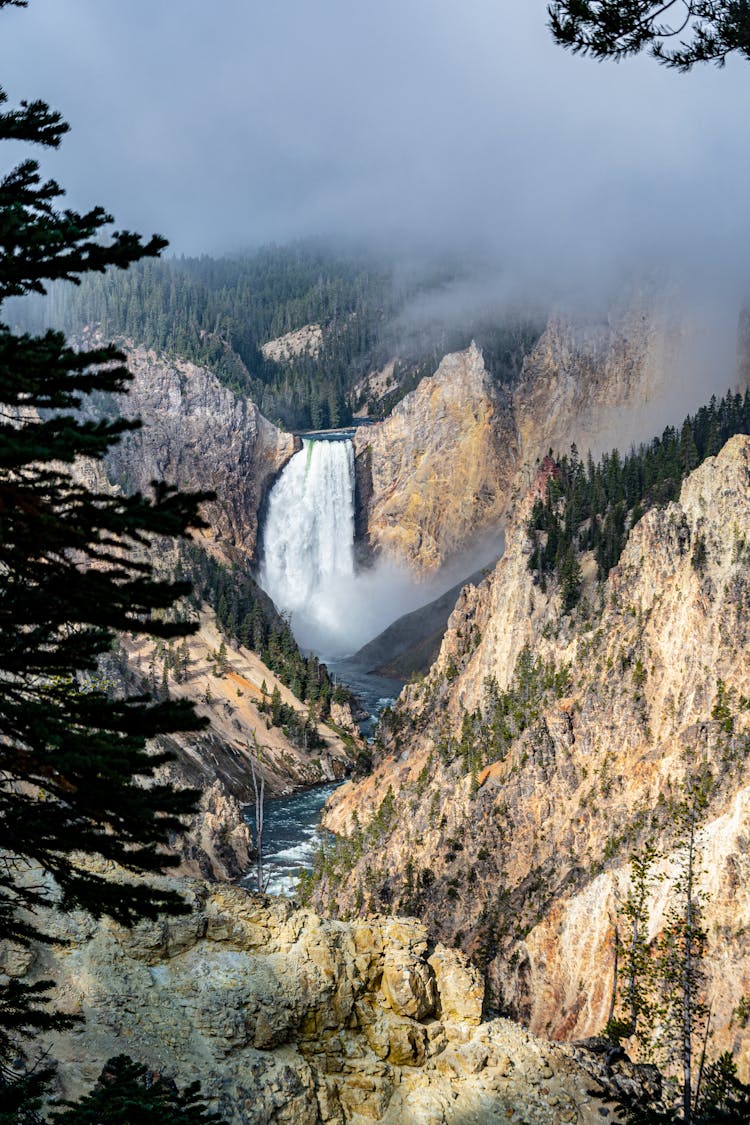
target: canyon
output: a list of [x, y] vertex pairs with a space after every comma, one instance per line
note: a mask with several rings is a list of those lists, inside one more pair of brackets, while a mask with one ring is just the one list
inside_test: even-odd
[[[249, 871], [253, 847], [243, 807], [254, 802], [253, 767], [264, 780], [266, 796], [271, 798], [345, 775], [359, 742], [349, 706], [334, 705], [335, 723], [314, 720], [322, 746], [308, 749], [299, 745], [261, 710], [278, 691], [280, 702], [305, 721], [310, 710], [256, 652], [220, 631], [214, 607], [205, 602], [192, 609], [182, 606], [199, 628], [184, 644], [184, 674], [177, 676], [172, 652], [124, 636], [119, 649], [119, 661], [109, 665], [111, 679], [132, 691], [158, 685], [173, 698], [191, 700], [208, 724], [206, 732], [186, 738], [178, 734], [162, 738], [158, 745], [174, 754], [174, 761], [160, 771], [159, 780], [200, 790], [199, 814], [178, 843], [180, 871], [196, 876], [236, 879]], [[104, 491], [148, 492], [154, 480], [168, 480], [183, 490], [210, 491], [216, 495], [201, 508], [208, 526], [194, 533], [193, 542], [226, 568], [238, 567], [246, 581], [250, 581], [250, 564], [257, 559], [260, 512], [271, 484], [301, 445], [300, 440], [270, 424], [251, 401], [230, 391], [207, 369], [181, 358], [161, 356], [126, 339], [121, 341], [132, 377], [128, 396], [121, 401], [95, 402], [88, 407], [90, 416], [121, 411], [126, 417], [140, 419], [141, 426], [112, 448], [103, 466], [82, 460], [76, 470], [79, 479]], [[157, 573], [169, 579], [185, 571], [186, 559], [173, 544], [160, 542], [156, 557]], [[99, 346], [104, 340], [94, 329], [79, 336], [78, 346]], [[270, 602], [255, 591], [272, 625], [282, 624]], [[221, 667], [216, 657], [228, 640], [228, 654]]]
[[[527, 490], [539, 463], [549, 449], [564, 451], [572, 444], [595, 453], [650, 437], [662, 420], [673, 392], [671, 381], [680, 378], [679, 361], [698, 329], [677, 312], [667, 295], [649, 287], [628, 294], [612, 307], [607, 318], [591, 321], [564, 314], [554, 315], [524, 362], [519, 379], [513, 386], [497, 385], [486, 370], [481, 352], [474, 344], [465, 352], [444, 357], [434, 375], [423, 379], [383, 422], [357, 429], [354, 439], [357, 473], [359, 538], [373, 556], [394, 558], [425, 577], [473, 548], [479, 539], [497, 536], [519, 496]], [[701, 405], [684, 393], [684, 407]]]
[[[544, 589], [530, 567], [529, 513], [555, 471], [549, 450], [601, 449], [650, 434], [648, 420], [670, 409], [673, 373], [690, 331], [648, 295], [627, 301], [596, 325], [554, 316], [509, 387], [494, 382], [477, 345], [446, 357], [382, 422], [357, 428], [353, 436], [351, 560], [365, 575], [387, 562], [425, 583], [473, 559], [478, 548], [506, 534], [503, 557], [459, 594], [434, 663], [405, 686], [372, 744], [373, 770], [339, 786], [323, 821], [336, 836], [299, 892], [307, 905], [230, 888], [252, 863], [253, 842], [241, 808], [252, 796], [251, 754], [259, 742], [269, 796], [348, 773], [362, 749], [348, 705], [331, 704], [330, 719], [316, 725], [324, 750], [297, 746], [261, 706], [276, 688], [283, 704], [304, 716], [308, 708], [250, 647], [219, 631], [215, 606], [200, 604], [183, 680], [163, 673], [175, 698], [193, 699], [210, 724], [202, 735], [165, 740], [177, 757], [162, 776], [202, 790], [200, 811], [181, 844], [178, 870], [192, 906], [186, 919], [141, 924], [131, 932], [81, 916], [52, 919], [53, 935], [74, 938], [28, 958], [4, 949], [5, 973], [54, 980], [70, 1011], [87, 1014], [82, 1030], [56, 1040], [59, 1090], [69, 1097], [95, 1078], [106, 1056], [123, 1048], [183, 1082], [196, 1078], [230, 1121], [345, 1122], [595, 1121], [613, 1115], [608, 1094], [655, 1078], [622, 1059], [614, 1069], [580, 1043], [603, 1029], [611, 1009], [619, 913], [630, 884], [629, 856], [653, 837], [659, 844], [661, 880], [649, 909], [649, 939], [662, 931], [679, 874], [679, 845], [671, 818], [684, 780], [699, 770], [709, 798], [699, 837], [709, 936], [706, 963], [713, 1006], [714, 1048], [732, 1050], [743, 1078], [750, 1076], [750, 1035], [735, 1014], [750, 988], [747, 836], [750, 831], [748, 605], [750, 593], [750, 439], [736, 437], [687, 477], [677, 501], [648, 511], [631, 530], [622, 559], [603, 582], [584, 551], [580, 606], [564, 613], [556, 582]], [[145, 488], [153, 478], [217, 492], [196, 543], [242, 580], [263, 563], [262, 534], [273, 491], [302, 445], [200, 366], [128, 344], [133, 386], [126, 410], [144, 421], [108, 458], [109, 488]], [[494, 755], [493, 707], [502, 696], [524, 715], [520, 730]], [[123, 637], [126, 680], [164, 657]], [[177, 564], [165, 550], [165, 573]]]
[[[598, 1032], [607, 1021], [613, 986], [614, 930], [629, 881], [629, 856], [652, 837], [663, 851], [663, 879], [651, 912], [651, 938], [660, 930], [676, 875], [674, 806], [686, 777], [700, 772], [709, 795], [701, 832], [709, 972], [715, 1044], [733, 1049], [744, 1074], [750, 1069], [750, 1036], [732, 1016], [750, 983], [746, 886], [750, 741], [750, 618], [750, 439], [738, 436], [686, 478], [678, 502], [648, 512], [631, 532], [622, 558], [599, 590], [590, 573], [582, 610], [563, 614], [557, 589], [542, 593], [528, 565], [530, 549], [526, 520], [539, 480], [508, 527], [505, 555], [481, 585], [464, 589], [450, 620], [438, 659], [425, 678], [406, 687], [386, 727], [373, 776], [339, 789], [328, 810], [325, 823], [342, 836], [339, 865], [330, 861], [311, 900], [348, 916], [387, 906], [425, 918], [432, 938], [463, 946], [485, 967], [494, 1003], [538, 1033], [566, 1040]], [[472, 771], [462, 759], [466, 715], [486, 716], [476, 735], [481, 748], [492, 744], [491, 700], [511, 691], [527, 718], [497, 760]], [[695, 566], [695, 541], [706, 547], [705, 566]], [[470, 895], [458, 889], [468, 880]]]
[[[40, 0], [0, 88], [0, 137], [15, 143], [0, 198], [0, 1125], [520, 1125], [718, 1125], [750, 1120], [750, 315], [740, 193], [748, 161], [716, 87], [671, 100], [664, 86], [610, 84], [603, 61], [643, 54], [682, 72], [749, 52], [746, 3], [613, 5], [550, 0], [541, 18], [461, 9], [360, 13], [237, 5], [158, 12], [145, 33], [125, 5], [99, 23]], [[83, 116], [70, 159], [56, 152], [71, 126], [45, 97], [8, 101], [36, 72]], [[12, 33], [28, 0], [2, 0]], [[111, 184], [114, 210], [89, 202]], [[590, 57], [576, 67], [553, 47]], [[54, 171], [73, 171], [68, 195]]]

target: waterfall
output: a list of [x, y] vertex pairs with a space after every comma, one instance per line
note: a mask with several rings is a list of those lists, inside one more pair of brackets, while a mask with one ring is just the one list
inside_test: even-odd
[[331, 655], [346, 651], [346, 622], [342, 620], [340, 599], [344, 590], [350, 589], [354, 579], [354, 454], [351, 440], [304, 440], [302, 449], [287, 464], [271, 491], [262, 536], [262, 560], [259, 581], [281, 612], [289, 615], [296, 638], [302, 646]]
[[261, 562], [259, 581], [280, 612], [288, 616], [297, 643], [328, 661], [336, 661], [355, 652], [399, 617], [427, 603], [454, 585], [460, 578], [499, 556], [501, 550], [496, 543], [438, 574], [429, 582], [417, 580], [406, 568], [387, 558], [378, 559], [374, 565], [357, 573], [354, 563], [354, 454], [351, 440], [303, 440], [303, 448], [291, 458], [271, 490], [261, 537]]

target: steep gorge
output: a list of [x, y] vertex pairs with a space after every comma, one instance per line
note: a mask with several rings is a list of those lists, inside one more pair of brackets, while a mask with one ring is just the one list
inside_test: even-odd
[[[385, 744], [373, 778], [341, 790], [327, 821], [343, 837], [314, 891], [315, 905], [346, 915], [385, 910], [415, 913], [427, 920], [424, 940], [457, 943], [487, 972], [491, 1001], [541, 1034], [565, 1039], [597, 1031], [605, 1023], [611, 997], [614, 925], [628, 879], [627, 856], [654, 831], [666, 853], [675, 845], [668, 818], [678, 784], [698, 762], [711, 783], [711, 801], [704, 831], [717, 1046], [734, 1047], [745, 1077], [750, 1069], [749, 1036], [732, 1022], [732, 1010], [750, 988], [750, 951], [745, 949], [744, 926], [750, 925], [745, 838], [750, 829], [748, 633], [750, 450], [738, 438], [687, 480], [678, 504], [648, 513], [631, 535], [626, 553], [602, 590], [595, 588], [590, 558], [583, 561], [588, 604], [572, 618], [561, 613], [558, 596], [540, 591], [529, 571], [525, 522], [531, 500], [544, 486], [537, 469], [548, 446], [608, 446], [629, 425], [642, 434], [644, 403], [664, 399], [667, 358], [680, 332], [668, 322], [630, 314], [590, 333], [554, 320], [527, 361], [521, 382], [511, 393], [492, 386], [477, 348], [449, 357], [382, 425], [359, 431], [355, 439], [372, 549], [428, 574], [512, 516], [505, 557], [487, 581], [462, 593], [436, 663], [424, 681], [409, 685], [384, 730]], [[221, 402], [209, 375], [144, 356], [141, 397], [134, 407], [147, 424], [109, 468], [130, 488], [162, 473], [189, 487], [218, 487], [210, 545], [224, 559], [254, 557], [262, 491], [294, 450], [294, 442], [220, 388]], [[367, 1044], [342, 1044], [359, 1062], [341, 1071], [374, 1098], [373, 1119], [402, 1120], [406, 1084], [387, 1067], [371, 1077]], [[478, 761], [477, 734], [466, 734], [465, 714], [490, 723], [492, 696], [510, 691], [529, 720], [511, 745]], [[242, 726], [231, 678], [211, 704], [213, 733], [238, 761], [254, 724]], [[319, 1077], [313, 1077], [321, 1120], [356, 1120], [355, 1102], [325, 1046], [340, 1105], [321, 1100]], [[236, 826], [209, 789], [194, 837], [231, 838]], [[299, 1103], [297, 1080], [269, 1077], [279, 1121]], [[188, 871], [221, 877], [232, 872], [198, 841]], [[202, 757], [200, 785], [218, 761], [209, 743], [183, 748]], [[651, 912], [654, 933], [663, 922], [670, 884], [667, 877]], [[310, 777], [304, 760], [293, 764], [281, 746], [277, 763], [297, 780]], [[454, 1098], [428, 1068], [435, 1097]], [[421, 1032], [406, 1032], [412, 1064]], [[209, 679], [211, 644], [200, 656]], [[231, 479], [235, 457], [243, 468], [238, 483]], [[696, 542], [704, 543], [705, 558], [695, 565]], [[667, 858], [664, 869], [674, 882], [674, 862]]]
[[[678, 502], [650, 510], [633, 529], [621, 560], [600, 590], [584, 559], [585, 599], [573, 616], [562, 614], [557, 590], [542, 593], [529, 570], [525, 518], [544, 481], [538, 479], [508, 530], [506, 553], [488, 580], [464, 591], [450, 620], [439, 658], [424, 681], [406, 687], [384, 732], [385, 745], [372, 777], [340, 790], [327, 815], [328, 826], [341, 833], [337, 859], [329, 858], [312, 898], [347, 915], [387, 906], [424, 917], [434, 938], [462, 945], [486, 970], [495, 1002], [539, 1033], [568, 1039], [597, 1031], [606, 1023], [612, 988], [614, 924], [627, 881], [629, 853], [653, 833], [668, 858], [674, 848], [673, 804], [688, 773], [701, 772], [711, 794], [703, 834], [708, 960], [717, 1046], [733, 1046], [745, 1077], [750, 1069], [750, 1034], [732, 1020], [733, 1008], [750, 988], [750, 967], [747, 839], [750, 833], [750, 438], [736, 437], [686, 479]], [[505, 691], [524, 722], [509, 742], [499, 738], [494, 700]], [[652, 911], [653, 933], [661, 926], [676, 867], [667, 857], [664, 880]]]
[[[180, 612], [193, 618], [200, 628], [177, 653], [175, 646], [147, 645], [123, 636], [116, 659], [109, 662], [106, 674], [122, 690], [145, 690], [191, 700], [208, 723], [205, 732], [159, 740], [176, 758], [161, 771], [160, 779], [199, 790], [199, 811], [179, 844], [180, 869], [193, 876], [236, 879], [248, 872], [253, 845], [242, 808], [255, 798], [250, 756], [260, 747], [256, 768], [266, 781], [266, 796], [275, 797], [300, 787], [342, 776], [349, 767], [352, 733], [314, 719], [320, 745], [308, 748], [292, 735], [287, 721], [272, 722], [267, 710], [273, 692], [278, 692], [280, 703], [304, 725], [310, 708], [289, 689], [290, 677], [274, 671], [250, 645], [250, 635], [240, 644], [238, 620], [232, 634], [218, 625], [217, 606], [205, 600], [196, 606], [181, 605]], [[148, 492], [153, 480], [163, 480], [186, 490], [214, 491], [217, 497], [202, 507], [209, 528], [195, 534], [195, 542], [225, 569], [227, 589], [254, 584], [249, 567], [257, 560], [260, 512], [270, 486], [302, 443], [271, 425], [251, 400], [232, 393], [206, 368], [121, 341], [133, 377], [128, 396], [123, 401], [91, 403], [89, 413], [120, 411], [142, 423], [111, 449], [103, 467], [82, 461], [76, 469], [96, 489]], [[189, 556], [164, 541], [155, 546], [154, 562], [160, 578], [191, 574]], [[284, 624], [267, 599], [255, 586], [256, 611], [276, 630]], [[88, 346], [102, 343], [99, 332], [88, 332], [80, 339]], [[336, 714], [340, 723], [353, 726], [346, 708]], [[218, 659], [222, 643], [228, 647], [224, 661]]]

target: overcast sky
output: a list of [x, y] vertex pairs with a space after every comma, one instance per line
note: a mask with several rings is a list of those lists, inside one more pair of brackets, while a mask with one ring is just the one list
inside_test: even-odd
[[32, 0], [28, 9], [0, 12], [0, 81], [12, 99], [42, 97], [61, 110], [73, 128], [60, 151], [44, 162], [79, 207], [101, 202], [114, 212], [119, 225], [168, 236], [175, 252], [223, 252], [304, 235], [346, 234], [381, 241], [484, 248], [508, 270], [534, 278], [594, 277], [609, 265], [678, 261], [713, 286], [725, 276], [747, 278], [750, 223], [749, 63], [680, 76], [642, 58], [615, 66], [572, 57], [551, 43], [541, 0], [287, 0]]

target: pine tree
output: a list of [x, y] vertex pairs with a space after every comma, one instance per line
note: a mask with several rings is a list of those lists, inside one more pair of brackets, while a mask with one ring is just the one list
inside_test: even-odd
[[697, 835], [700, 812], [705, 808], [705, 795], [698, 781], [693, 779], [686, 786], [685, 798], [676, 811], [680, 848], [681, 869], [674, 887], [674, 899], [659, 941], [657, 972], [661, 983], [661, 995], [656, 1014], [665, 1029], [668, 1060], [682, 1071], [681, 1094], [683, 1118], [688, 1124], [692, 1120], [696, 1071], [694, 1057], [696, 1041], [703, 1038], [709, 1011], [705, 998], [705, 981], [704, 960], [707, 935], [702, 923], [702, 897], [697, 887], [701, 869]]
[[278, 726], [279, 725], [282, 708], [282, 702], [280, 690], [277, 683], [275, 684], [271, 696], [271, 716], [273, 725]]
[[650, 843], [634, 863], [632, 887], [623, 913], [632, 921], [631, 943], [621, 975], [627, 983], [626, 999], [630, 1020], [616, 1021], [613, 1030], [621, 1035], [637, 1034], [645, 1054], [655, 1051], [672, 1074], [682, 1074], [677, 1084], [679, 1104], [663, 1107], [655, 1106], [644, 1100], [627, 1101], [626, 1120], [634, 1125], [645, 1125], [650, 1122], [714, 1120], [695, 1114], [699, 1096], [695, 1055], [697, 1043], [705, 1044], [708, 1030], [709, 1010], [705, 996], [704, 958], [707, 935], [701, 920], [703, 897], [698, 889], [701, 867], [698, 833], [700, 816], [706, 805], [704, 785], [694, 777], [685, 784], [685, 796], [675, 810], [678, 870], [664, 926], [652, 955], [646, 945], [647, 901], [657, 880], [652, 867], [659, 855]]
[[722, 66], [733, 51], [750, 60], [750, 0], [552, 0], [548, 7], [551, 29], [557, 42], [575, 52], [601, 59], [620, 59], [646, 50], [660, 62], [684, 72], [697, 63], [710, 61]]
[[567, 614], [577, 605], [580, 598], [582, 580], [580, 567], [572, 544], [567, 550], [560, 565], [560, 587], [562, 612]]
[[660, 857], [653, 841], [648, 840], [642, 851], [631, 856], [631, 884], [620, 912], [625, 925], [621, 945], [618, 932], [618, 967], [616, 977], [616, 987], [620, 985], [625, 1016], [610, 1020], [606, 1030], [613, 1038], [639, 1036], [650, 1027], [653, 1014], [652, 990], [654, 985], [652, 960], [650, 955], [648, 939], [649, 916], [648, 903], [653, 890], [661, 877], [653, 868]]
[[172, 1083], [161, 1078], [151, 1079], [146, 1066], [135, 1062], [127, 1056], [121, 1055], [108, 1060], [93, 1090], [76, 1103], [66, 1103], [65, 1110], [52, 1114], [52, 1125], [226, 1125], [219, 1115], [210, 1111], [200, 1096], [198, 1083], [192, 1083], [182, 1092]]
[[[18, 877], [36, 866], [53, 877], [62, 909], [80, 907], [126, 924], [161, 911], [184, 909], [178, 895], [142, 880], [114, 881], [104, 872], [110, 863], [138, 875], [164, 871], [173, 860], [164, 847], [194, 806], [194, 794], [153, 782], [154, 772], [170, 755], [147, 752], [146, 740], [170, 731], [196, 729], [201, 725], [190, 706], [182, 702], [155, 703], [144, 697], [112, 699], [96, 683], [99, 658], [111, 648], [116, 631], [167, 638], [191, 632], [190, 626], [166, 622], [163, 612], [188, 591], [185, 584], [155, 579], [148, 553], [155, 536], [182, 536], [190, 526], [202, 526], [196, 512], [201, 496], [182, 496], [164, 485], [155, 485], [153, 497], [112, 495], [81, 483], [75, 469], [81, 458], [97, 460], [136, 422], [87, 420], [79, 410], [92, 393], [124, 394], [130, 378], [121, 353], [111, 346], [75, 351], [59, 332], [17, 335], [0, 326], [0, 703], [0, 936], [23, 944], [44, 936], [37, 908], [51, 900], [50, 880]], [[62, 191], [54, 181], [42, 182], [37, 162], [26, 158], [0, 180], [0, 300], [44, 292], [52, 280], [78, 281], [84, 275], [159, 254], [166, 242], [121, 231], [105, 237], [111, 218], [100, 206], [84, 213], [56, 207]], [[60, 1018], [45, 1010], [43, 988], [14, 980], [0, 985], [0, 1051], [9, 1049], [9, 1036], [60, 1023]], [[39, 100], [0, 112], [0, 139], [56, 148], [68, 128], [59, 115]], [[24, 6], [16, 0], [0, 0], [0, 6]], [[88, 861], [94, 856], [106, 861], [99, 869]]]
[[688, 417], [683, 424], [680, 437], [679, 454], [681, 471], [683, 476], [687, 476], [700, 462], [700, 458], [693, 434], [693, 430], [691, 421]]
[[694, 1118], [695, 1125], [745, 1125], [750, 1119], [750, 1085], [741, 1082], [737, 1076], [737, 1069], [731, 1054], [725, 1052], [713, 1063], [707, 1066]]

